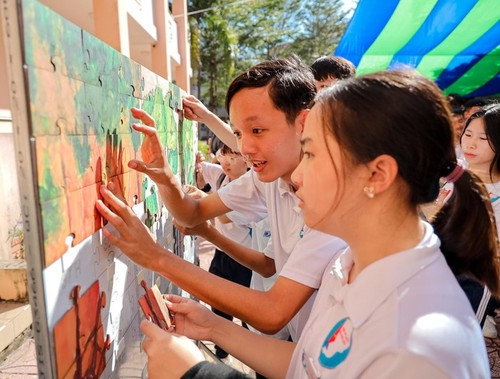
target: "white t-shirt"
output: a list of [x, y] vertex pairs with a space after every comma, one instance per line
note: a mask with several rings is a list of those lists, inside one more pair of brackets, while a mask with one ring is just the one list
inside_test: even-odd
[[426, 231], [424, 238], [415, 248], [389, 256], [374, 263], [364, 269], [351, 284], [347, 284], [348, 275], [353, 263], [351, 252], [347, 249], [338, 253], [326, 270], [309, 320], [295, 350], [286, 378], [400, 378], [417, 377], [440, 378], [490, 378], [489, 365], [482, 333], [468, 300], [456, 280], [439, 249], [440, 241], [429, 224], [425, 223]]
[[[237, 211], [250, 221], [256, 222], [268, 217], [271, 228], [273, 257], [278, 275], [285, 277], [314, 289], [319, 287], [324, 270], [330, 261], [334, 253], [347, 245], [341, 239], [313, 230], [304, 225], [303, 214], [298, 205], [299, 201], [287, 183], [280, 179], [270, 183], [261, 182], [252, 170], [218, 191], [219, 196], [224, 204], [231, 209]], [[289, 323], [289, 330], [293, 340], [297, 340], [307, 320], [315, 297], [311, 297]]]
[[[249, 223], [244, 221], [244, 218], [238, 215], [234, 215], [234, 220], [243, 220], [240, 222], [237, 221], [225, 224], [219, 221], [219, 219], [215, 217], [215, 225], [217, 230], [227, 237], [238, 243], [247, 247], [250, 247], [252, 243], [251, 238], [251, 227]], [[204, 162], [202, 162], [202, 172], [204, 181], [210, 185], [213, 192], [216, 192], [220, 176], [224, 173], [223, 169], [220, 165]], [[221, 188], [230, 183], [227, 174], [220, 185]], [[231, 213], [237, 213], [235, 212], [231, 212], [227, 214], [231, 219]]]

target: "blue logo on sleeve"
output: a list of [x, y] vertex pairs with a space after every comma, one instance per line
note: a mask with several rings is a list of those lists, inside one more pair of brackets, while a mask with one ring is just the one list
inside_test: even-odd
[[353, 328], [350, 318], [343, 318], [333, 327], [327, 336], [322, 346], [319, 357], [319, 361], [322, 366], [331, 369], [336, 367], [346, 359], [350, 351], [352, 343], [352, 336]]

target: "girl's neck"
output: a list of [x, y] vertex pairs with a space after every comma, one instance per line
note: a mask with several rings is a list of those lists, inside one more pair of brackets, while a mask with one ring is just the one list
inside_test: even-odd
[[[417, 213], [409, 213], [403, 214], [395, 214], [394, 217], [376, 221], [372, 220], [366, 220], [370, 224], [367, 228], [359, 229], [364, 231], [357, 233], [358, 239], [354, 235], [350, 244], [348, 241], [352, 255], [354, 260], [354, 264], [349, 276], [349, 282], [353, 281], [361, 271], [371, 264], [379, 260], [389, 256], [409, 249], [417, 245], [423, 237], [425, 230], [424, 226], [417, 214]], [[362, 234], [362, 238], [358, 237]]]

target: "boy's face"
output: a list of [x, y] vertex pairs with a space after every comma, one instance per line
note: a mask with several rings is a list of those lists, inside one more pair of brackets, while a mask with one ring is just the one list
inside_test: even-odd
[[289, 124], [284, 113], [276, 108], [269, 96], [267, 87], [259, 88], [245, 88], [236, 93], [233, 97], [230, 104], [230, 121], [233, 131], [237, 138], [239, 148], [241, 153], [248, 161], [260, 180], [264, 182], [271, 182], [281, 177], [291, 184], [291, 174], [300, 161], [301, 151], [300, 139], [303, 125], [300, 121], [302, 117], [298, 116], [293, 125]]

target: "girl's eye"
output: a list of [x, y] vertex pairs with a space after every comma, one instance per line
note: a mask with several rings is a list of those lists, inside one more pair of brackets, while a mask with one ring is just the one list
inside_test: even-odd
[[263, 129], [254, 128], [253, 131], [252, 129], [253, 134], [259, 134], [263, 132]]
[[486, 137], [480, 137], [480, 139], [484, 141], [488, 141], [488, 138]]
[[233, 134], [236, 138], [240, 138], [241, 134], [240, 132], [236, 131], [234, 131]]

